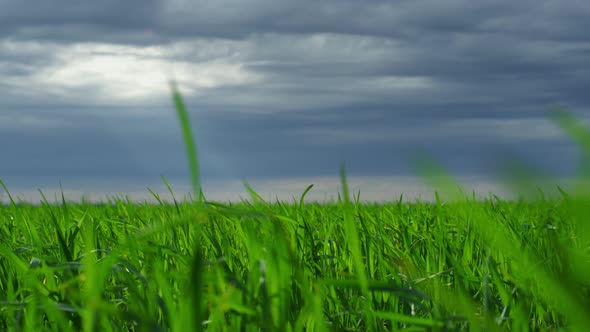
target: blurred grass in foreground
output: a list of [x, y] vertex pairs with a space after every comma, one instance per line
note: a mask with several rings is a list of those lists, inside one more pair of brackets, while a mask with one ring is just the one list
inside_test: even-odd
[[[159, 205], [132, 203], [118, 199], [102, 204], [70, 203], [62, 196], [61, 204], [49, 204], [45, 198], [41, 207], [15, 202], [2, 182], [12, 204], [0, 207], [0, 329], [18, 331], [199, 331], [481, 331], [541, 331], [552, 330], [585, 331], [589, 324], [590, 231], [586, 221], [590, 205], [582, 187], [560, 199], [510, 202], [495, 196], [480, 202], [462, 196], [452, 178], [425, 156], [417, 161], [418, 171], [437, 188], [435, 204], [421, 203], [361, 204], [358, 196], [351, 201], [343, 164], [341, 171], [341, 193], [337, 204], [308, 204], [303, 198], [313, 188], [310, 184], [296, 204], [266, 202], [246, 183], [252, 199], [238, 204], [221, 204], [207, 201], [200, 187], [197, 155], [185, 106], [175, 84], [170, 85], [187, 151], [194, 197], [192, 202], [165, 203], [152, 191]], [[590, 155], [590, 134], [565, 112], [554, 113], [555, 121]], [[526, 177], [518, 176], [520, 188], [532, 188]]]

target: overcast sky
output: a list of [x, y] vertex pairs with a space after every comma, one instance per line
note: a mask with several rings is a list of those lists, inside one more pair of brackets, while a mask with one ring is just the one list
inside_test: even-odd
[[180, 84], [195, 129], [205, 190], [220, 200], [240, 190], [239, 180], [253, 182], [263, 194], [299, 195], [309, 183], [315, 183], [321, 196], [336, 194], [340, 161], [345, 161], [352, 182], [374, 199], [393, 199], [402, 192], [419, 192], [421, 184], [410, 161], [415, 151], [426, 151], [453, 174], [480, 186], [498, 172], [505, 160], [517, 158], [564, 179], [575, 174], [578, 157], [577, 147], [547, 118], [549, 106], [563, 105], [584, 122], [590, 118], [590, 1], [478, 1], [308, 0], [288, 1], [275, 0], [155, 1], [150, 0], [50, 1], [0, 0], [0, 177], [13, 192], [29, 197], [39, 188], [50, 191], [60, 187], [72, 193], [126, 192], [147, 193], [146, 187], [163, 189], [160, 178], [163, 174], [181, 190], [188, 190], [187, 164], [168, 84], [172, 77]]

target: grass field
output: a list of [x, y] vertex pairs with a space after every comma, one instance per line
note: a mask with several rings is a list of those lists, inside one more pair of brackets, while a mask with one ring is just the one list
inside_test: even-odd
[[[186, 144], [195, 199], [152, 205], [112, 199], [101, 204], [44, 201], [38, 206], [16, 202], [0, 207], [0, 330], [21, 331], [464, 331], [586, 331], [590, 324], [590, 228], [586, 220], [590, 213], [590, 200], [581, 188], [560, 198], [508, 202], [492, 195], [487, 202], [453, 196], [449, 189], [433, 203], [364, 204], [349, 195], [344, 166], [338, 203], [327, 204], [305, 203], [303, 192], [298, 203], [264, 202], [250, 186], [251, 200], [236, 204], [208, 203], [200, 188], [197, 153], [181, 97], [173, 85], [173, 95]], [[590, 134], [570, 117], [560, 112], [555, 121], [590, 155]], [[430, 167], [422, 167], [423, 174], [441, 188], [451, 189], [452, 180], [438, 181]]]

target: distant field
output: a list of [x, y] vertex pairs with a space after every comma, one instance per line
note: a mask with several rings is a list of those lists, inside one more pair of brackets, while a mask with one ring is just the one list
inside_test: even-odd
[[[304, 203], [311, 186], [291, 203], [267, 203], [248, 184], [249, 200], [238, 204], [209, 203], [201, 193], [197, 154], [182, 99], [173, 86], [173, 94], [187, 149], [194, 199], [165, 203], [153, 192], [157, 204], [140, 204], [117, 198], [101, 204], [67, 202], [66, 198], [50, 203], [45, 197], [38, 206], [16, 202], [0, 180], [11, 204], [0, 206], [0, 330], [23, 331], [434, 331], [587, 331], [590, 326], [590, 199], [582, 176], [569, 194], [558, 187], [560, 197], [548, 199], [540, 191], [537, 200], [506, 201], [496, 196], [480, 202], [453, 192], [453, 181], [429, 162], [416, 163], [418, 173], [444, 191], [435, 193], [434, 203], [393, 202], [385, 204], [360, 203], [349, 191], [344, 166], [341, 170], [341, 191], [333, 204]], [[585, 156], [590, 156], [590, 134], [565, 114], [556, 117], [557, 122], [582, 148]], [[516, 188], [532, 188], [528, 171], [515, 168], [508, 178]]]

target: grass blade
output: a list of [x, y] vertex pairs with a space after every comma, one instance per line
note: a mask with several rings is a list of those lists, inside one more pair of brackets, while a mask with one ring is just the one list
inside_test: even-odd
[[199, 169], [197, 149], [193, 136], [188, 113], [186, 110], [182, 97], [174, 81], [170, 81], [170, 85], [173, 95], [173, 99], [181, 127], [182, 132], [189, 164], [189, 167], [191, 178], [193, 192], [198, 201], [201, 202], [202, 198], [201, 191], [200, 174]]

